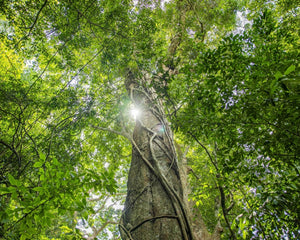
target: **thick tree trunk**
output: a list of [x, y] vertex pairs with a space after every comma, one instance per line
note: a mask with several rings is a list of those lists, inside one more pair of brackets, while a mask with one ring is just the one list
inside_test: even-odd
[[141, 240], [154, 240], [158, 239], [163, 240], [189, 240], [194, 239], [189, 221], [187, 202], [185, 198], [183, 182], [178, 165], [171, 131], [164, 116], [161, 106], [158, 102], [155, 92], [150, 89], [145, 87], [146, 80], [139, 80], [138, 82], [133, 74], [129, 73], [125, 84], [132, 101], [140, 109], [141, 113], [137, 119], [132, 141], [133, 148], [132, 153], [132, 159], [127, 186], [128, 190], [124, 210], [120, 222], [120, 230], [122, 239]]

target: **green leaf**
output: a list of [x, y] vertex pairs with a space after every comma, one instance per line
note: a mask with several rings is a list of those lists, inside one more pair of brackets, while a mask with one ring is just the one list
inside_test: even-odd
[[291, 65], [291, 67], [290, 65], [284, 73], [284, 75], [287, 75], [294, 71], [295, 71], [295, 65]]
[[277, 71], [274, 76], [275, 76], [276, 80], [277, 80], [283, 76], [283, 74], [279, 71]]
[[43, 173], [40, 177], [40, 181], [44, 181], [45, 177]]
[[12, 193], [16, 191], [16, 188], [11, 186], [9, 187], [1, 187], [0, 190], [0, 195], [10, 193]]
[[21, 186], [21, 182], [17, 180], [10, 174], [8, 174], [8, 178], [10, 183], [12, 184], [10, 185]]
[[59, 162], [58, 162], [57, 158], [53, 158], [53, 165], [55, 166], [59, 166]]
[[45, 162], [46, 156], [44, 153], [41, 153], [40, 156], [40, 160], [43, 162]]
[[51, 164], [49, 162], [45, 162], [47, 163], [45, 164], [47, 169], [50, 169], [51, 168]]
[[247, 233], [247, 231], [245, 230], [243, 230], [243, 239], [246, 239]]
[[39, 223], [40, 219], [40, 216], [38, 214], [34, 214], [34, 219], [36, 223]]
[[26, 240], [27, 238], [28, 237], [24, 234], [22, 234], [20, 238], [20, 240]]
[[36, 187], [32, 189], [35, 191], [40, 192], [44, 191], [44, 188], [42, 187]]
[[32, 166], [38, 168], [42, 167], [43, 163], [44, 162], [37, 162]]

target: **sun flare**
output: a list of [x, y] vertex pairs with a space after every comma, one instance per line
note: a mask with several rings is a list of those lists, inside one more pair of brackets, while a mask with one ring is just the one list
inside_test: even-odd
[[133, 106], [130, 108], [130, 114], [135, 121], [140, 115], [140, 113], [141, 113], [139, 109]]

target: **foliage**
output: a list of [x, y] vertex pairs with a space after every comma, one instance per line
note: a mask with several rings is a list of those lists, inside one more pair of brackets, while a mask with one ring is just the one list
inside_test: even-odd
[[[226, 209], [230, 203], [230, 195], [233, 195], [235, 204], [232, 215], [225, 212], [231, 219], [228, 228], [239, 229], [236, 233], [236, 237], [246, 239], [250, 238], [279, 239], [286, 237], [293, 239], [299, 235], [299, 219], [300, 209], [295, 203], [299, 202], [299, 147], [299, 65], [297, 61], [299, 54], [297, 47], [299, 43], [299, 32], [292, 31], [297, 27], [291, 23], [287, 26], [286, 18], [282, 20], [269, 9], [265, 8], [258, 12], [253, 20], [252, 27], [241, 35], [227, 34], [216, 48], [204, 49], [200, 46], [197, 58], [182, 68], [182, 74], [189, 77], [183, 80], [187, 88], [192, 88], [184, 100], [183, 107], [178, 111], [174, 120], [178, 129], [184, 133], [206, 145], [211, 155], [209, 159], [214, 170], [217, 183], [212, 186], [223, 187], [227, 198]], [[206, 205], [202, 202], [203, 196], [203, 186], [211, 185], [210, 180], [202, 176], [200, 188], [197, 180], [194, 190], [203, 209]], [[201, 163], [193, 163], [193, 167], [201, 174], [203, 167]]]
[[[81, 234], [76, 227], [79, 218], [95, 211], [86, 203], [92, 189], [94, 193], [102, 192], [109, 195], [116, 191], [115, 175], [119, 165], [127, 162], [126, 157], [117, 162], [112, 161], [121, 151], [126, 154], [128, 146], [123, 140], [117, 141], [122, 144], [111, 144], [109, 148], [104, 146], [120, 137], [110, 134], [96, 134], [91, 124], [97, 125], [105, 115], [108, 124], [118, 110], [110, 110], [109, 105], [115, 102], [99, 103], [95, 99], [104, 92], [109, 100], [109, 91], [117, 95], [118, 89], [106, 87], [109, 83], [92, 89], [104, 79], [97, 77], [97, 83], [95, 83], [94, 75], [83, 72], [90, 61], [90, 54], [95, 55], [95, 49], [89, 48], [90, 40], [84, 41], [79, 28], [67, 27], [71, 23], [66, 23], [69, 19], [60, 16], [61, 22], [54, 21], [59, 14], [67, 14], [57, 8], [67, 9], [67, 7], [54, 2], [44, 5], [36, 1], [32, 3], [26, 2], [15, 2], [6, 6], [5, 18], [2, 14], [1, 57], [1, 92], [0, 96], [1, 106], [1, 142], [0, 146], [1, 158], [1, 213], [0, 236], [8, 239], [57, 238], [69, 239], [80, 238]], [[33, 22], [34, 16], [39, 24]], [[24, 15], [19, 15], [20, 11], [24, 11]], [[98, 70], [93, 68], [96, 76]], [[69, 13], [67, 17], [74, 18]], [[29, 29], [23, 27], [32, 25]], [[75, 32], [65, 32], [71, 29]], [[4, 26], [11, 26], [9, 30]], [[78, 24], [72, 20], [72, 24]]]
[[[130, 144], [123, 136], [131, 133], [133, 125], [129, 112], [130, 103], [123, 85], [124, 75], [128, 68], [136, 70], [141, 76], [146, 73], [157, 81], [152, 83], [164, 103], [176, 137], [190, 149], [186, 156], [190, 170], [191, 197], [200, 210], [208, 229], [212, 232], [219, 221], [224, 228], [223, 239], [278, 239], [286, 237], [293, 239], [299, 237], [299, 146], [299, 49], [299, 29], [298, 25], [299, 9], [294, 1], [213, 1], [138, 1], [120, 0], [106, 1], [80, 0], [4, 1], [0, 3], [0, 208], [0, 237], [6, 239], [82, 239], [85, 227], [100, 230], [98, 238], [119, 237], [115, 223], [120, 213], [119, 209], [108, 207], [107, 201], [117, 201], [122, 204], [121, 195], [124, 191], [131, 149]], [[249, 23], [238, 35], [236, 18], [238, 9]], [[105, 225], [109, 219], [114, 223]], [[97, 203], [90, 199], [99, 198]]]

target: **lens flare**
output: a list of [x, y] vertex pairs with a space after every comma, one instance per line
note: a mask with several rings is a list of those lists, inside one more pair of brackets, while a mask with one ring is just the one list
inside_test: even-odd
[[130, 108], [130, 114], [133, 118], [135, 121], [140, 115], [140, 110], [137, 108], [133, 106]]

